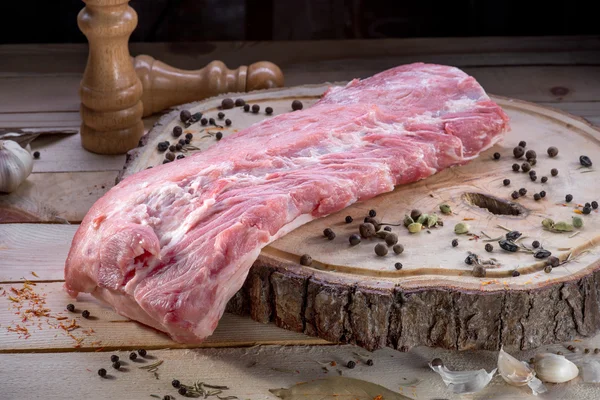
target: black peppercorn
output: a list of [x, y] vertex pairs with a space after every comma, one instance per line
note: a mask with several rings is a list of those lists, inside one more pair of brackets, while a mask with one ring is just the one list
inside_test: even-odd
[[206, 118], [202, 118], [200, 122], [202, 123], [200, 124], [204, 126], [207, 125], [208, 121]]
[[187, 122], [192, 116], [190, 112], [191, 111], [186, 110], [182, 110], [180, 113], [180, 120], [183, 122]]
[[253, 104], [255, 105], [252, 105], [252, 112], [256, 114], [257, 113], [259, 112], [260, 108], [261, 107], [257, 104]]
[[401, 270], [403, 266], [402, 263], [398, 262], [396, 263], [395, 264], [395, 269], [397, 270]]
[[439, 366], [443, 366], [444, 365], [442, 360], [440, 358], [436, 358], [431, 361], [431, 365], [435, 367]]
[[141, 357], [145, 357], [147, 355], [147, 351], [144, 349], [140, 349], [139, 348], [138, 353]]
[[395, 254], [399, 254], [403, 253], [404, 249], [404, 246], [401, 244], [395, 244], [392, 248]]
[[70, 312], [74, 312], [75, 310], [75, 306], [72, 304], [68, 304], [66, 307], [66, 309]]
[[300, 260], [300, 264], [304, 266], [310, 266], [312, 263], [312, 258], [310, 255], [306, 254], [305, 254], [301, 256]]
[[372, 359], [368, 359], [366, 362], [366, 365], [369, 366], [373, 366], [374, 364], [373, 360]]
[[558, 153], [558, 149], [556, 147], [552, 146], [547, 149], [548, 156], [549, 155], [551, 157], [555, 157]]
[[516, 172], [518, 172], [520, 169], [520, 165], [515, 163], [515, 164], [512, 165], [512, 170]]
[[226, 126], [231, 126], [232, 122], [230, 119], [226, 119], [225, 122]]
[[179, 388], [181, 385], [180, 381], [176, 379], [173, 379], [171, 383], [174, 388]]
[[517, 191], [513, 191], [511, 195], [512, 198], [516, 200], [517, 199], [519, 198], [519, 193]]
[[581, 165], [585, 167], [590, 167], [592, 166], [592, 162], [590, 158], [584, 155], [581, 155], [579, 159]]
[[457, 239], [453, 239], [451, 245], [452, 243], [452, 247], [457, 247], [458, 245], [458, 241]]
[[535, 170], [530, 170], [529, 173], [530, 178], [531, 176], [535, 176], [537, 174]]
[[526, 146], [526, 141], [520, 141], [518, 145], [521, 147], [525, 148]]
[[510, 185], [510, 180], [508, 179], [504, 179], [503, 182], [504, 186], [506, 186]]
[[229, 109], [233, 108], [235, 103], [234, 103], [233, 99], [229, 98], [226, 98], [222, 100], [221, 107], [224, 109]]
[[529, 172], [531, 170], [531, 166], [530, 163], [526, 162], [521, 165], [521, 166], [522, 171], [525, 172]]
[[209, 118], [209, 124], [214, 125], [216, 125], [216, 122], [214, 118]]
[[137, 354], [135, 352], [131, 352], [129, 355], [129, 359], [133, 361], [135, 361], [137, 358]]
[[113, 368], [119, 370], [121, 366], [121, 362], [119, 361], [115, 361], [117, 362], [113, 362], [112, 366]]
[[215, 136], [216, 140], [218, 141], [222, 139], [223, 135], [223, 133], [221, 132], [217, 132]]
[[371, 223], [363, 223], [359, 225], [359, 232], [362, 237], [367, 238], [375, 235], [376, 231], [375, 226]]
[[336, 239], [335, 238], [335, 234], [331, 228], [327, 228], [323, 231], [323, 235], [329, 239], [330, 240]]
[[248, 112], [250, 109], [250, 105], [248, 104], [244, 104], [243, 108], [244, 112]]
[[245, 100], [241, 98], [239, 98], [235, 100], [235, 106], [240, 107], [240, 106], [244, 106], [245, 104]]
[[40, 152], [39, 151], [35, 151], [33, 154], [33, 156], [35, 159], [39, 159], [40, 155]]
[[119, 361], [119, 356], [115, 355], [111, 355], [111, 359], [110, 357], [111, 362], [114, 362], [112, 363]]
[[157, 148], [160, 152], [162, 152], [166, 151], [169, 147], [169, 142], [167, 141], [163, 142], [158, 143]]
[[587, 215], [591, 213], [591, 207], [584, 207], [582, 210], [583, 214]]
[[584, 205], [584, 207], [586, 207], [590, 208], [591, 206], [592, 205], [588, 202], [587, 201]]
[[178, 389], [178, 393], [183, 396], [185, 396], [187, 392], [187, 389], [185, 387], [181, 387]]
[[162, 163], [162, 164], [166, 164], [172, 162], [170, 160], [166, 159], [164, 159]]
[[496, 160], [499, 160], [501, 156], [500, 153], [496, 152], [493, 154], [493, 158]]
[[175, 158], [175, 154], [171, 152], [167, 152], [165, 155], [165, 158], [170, 161], [173, 161]]
[[385, 226], [384, 229], [384, 231], [389, 232], [393, 231], [391, 230], [393, 229], [389, 226]]
[[516, 277], [520, 276], [520, 272], [517, 270], [513, 270], [512, 272], [512, 276], [515, 277]]
[[548, 181], [548, 177], [544, 176], [541, 178], [541, 183], [546, 183]]
[[359, 244], [360, 242], [361, 244], [361, 239], [360, 235], [356, 234], [352, 234], [349, 238], [350, 245], [354, 246]]
[[539, 193], [535, 193], [533, 196], [533, 197], [535, 201], [539, 201], [541, 198], [540, 194]]
[[547, 263], [553, 267], [558, 267], [560, 262], [558, 258], [554, 256], [552, 256], [548, 258]]
[[377, 255], [381, 257], [385, 256], [388, 254], [388, 250], [387, 246], [381, 243], [379, 243], [375, 246], [374, 250], [376, 254]]
[[486, 270], [483, 266], [479, 265], [476, 265], [473, 269], [472, 273], [474, 277], [477, 277], [482, 278], [486, 276]]
[[174, 152], [176, 151], [176, 147], [175, 145], [171, 145], [169, 148], [169, 151]]
[[493, 250], [493, 246], [489, 243], [488, 242], [485, 246], [485, 250], [488, 252], [492, 252]]
[[223, 119], [225, 116], [226, 115], [222, 112], [219, 112], [217, 115], [219, 119]]
[[540, 242], [536, 240], [537, 241], [533, 241], [532, 243], [532, 247], [535, 248], [539, 248], [540, 246]]
[[555, 168], [554, 167], [551, 171], [551, 175], [554, 177], [558, 175], [558, 170]]
[[374, 218], [376, 215], [376, 211], [372, 209], [369, 212], [369, 217]]
[[106, 369], [102, 368], [101, 367], [98, 371], [98, 375], [101, 377], [105, 377], [107, 374], [107, 373]]
[[597, 201], [593, 201], [592, 200], [591, 205], [593, 209], [598, 209], [599, 206]]
[[176, 158], [177, 160], [185, 158], [185, 155], [181, 154], [178, 154]]
[[301, 110], [303, 107], [303, 106], [302, 102], [298, 100], [294, 100], [291, 105], [293, 111]]
[[524, 188], [520, 188], [519, 191], [519, 195], [524, 196], [527, 194], [527, 190]]
[[567, 194], [565, 197], [565, 199], [567, 203], [572, 201], [573, 200], [573, 196], [571, 194]]
[[90, 313], [88, 310], [83, 310], [81, 316], [82, 314], [82, 317], [87, 319], [88, 317], [89, 319]]
[[347, 368], [351, 369], [355, 368], [356, 364], [355, 362], [351, 360], [352, 361], [348, 361], [347, 366]]
[[189, 139], [185, 139], [184, 144], [186, 144], [186, 145], [191, 143], [191, 140]]
[[514, 157], [518, 159], [522, 157], [525, 153], [524, 147], [518, 146], [513, 149], [513, 153]]
[[528, 150], [525, 154], [526, 159], [536, 159], [537, 157], [537, 155], [535, 151], [533, 150]]
[[347, 223], [351, 223], [353, 222], [353, 218], [349, 215], [345, 217], [345, 222]]
[[270, 115], [274, 112], [273, 111], [272, 107], [267, 107], [265, 109], [265, 113], [268, 115]]
[[536, 181], [537, 179], [537, 175], [533, 175], [531, 177], [530, 175], [530, 179], [533, 181]]

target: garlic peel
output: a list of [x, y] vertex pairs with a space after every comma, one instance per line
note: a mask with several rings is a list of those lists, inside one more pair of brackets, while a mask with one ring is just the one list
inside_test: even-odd
[[534, 370], [525, 363], [519, 360], [507, 353], [501, 347], [498, 357], [498, 372], [506, 382], [514, 386], [523, 386], [528, 384], [535, 376]]
[[558, 355], [551, 353], [540, 353], [535, 356], [535, 371], [537, 376], [544, 382], [559, 383], [563, 383], [571, 380], [575, 378], [579, 375], [579, 370], [577, 366], [562, 355]]
[[600, 383], [600, 363], [596, 360], [590, 360], [586, 361], [580, 365], [582, 378], [583, 382], [588, 383]]
[[441, 376], [442, 379], [449, 389], [453, 390], [453, 393], [460, 394], [475, 393], [483, 389], [492, 379], [497, 369], [493, 370], [489, 373], [484, 369], [473, 371], [452, 371], [442, 365], [433, 365], [429, 363], [430, 368]]
[[31, 173], [33, 168], [33, 158], [29, 151], [21, 147], [17, 142], [9, 140], [3, 141], [0, 140], [0, 192], [10, 193], [16, 190]]
[[534, 377], [527, 385], [529, 386], [532, 391], [534, 395], [536, 395], [547, 392], [547, 388], [546, 387], [541, 380], [536, 377]]

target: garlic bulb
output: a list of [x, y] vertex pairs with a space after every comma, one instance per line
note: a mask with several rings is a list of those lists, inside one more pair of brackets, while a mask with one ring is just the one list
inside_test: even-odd
[[0, 141], [0, 192], [4, 192], [9, 193], [15, 191], [24, 180], [31, 174], [33, 167], [33, 160], [32, 156], [27, 150], [22, 148], [17, 142], [9, 140], [4, 141]]
[[547, 390], [541, 381], [535, 377], [535, 372], [527, 363], [520, 361], [506, 352], [501, 348], [498, 358], [498, 371], [504, 380], [509, 384], [515, 386], [529, 386], [533, 393], [535, 395], [546, 392]]
[[550, 353], [540, 353], [535, 356], [535, 371], [538, 377], [544, 382], [559, 383], [563, 383], [571, 380], [575, 378], [579, 375], [579, 369], [575, 364], [563, 356]]

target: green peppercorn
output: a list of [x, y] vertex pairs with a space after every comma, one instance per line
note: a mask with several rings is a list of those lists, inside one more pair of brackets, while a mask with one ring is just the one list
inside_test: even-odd
[[516, 172], [518, 172], [520, 169], [520, 165], [515, 163], [515, 164], [512, 165], [512, 170]]
[[233, 108], [235, 103], [234, 103], [233, 99], [229, 98], [226, 98], [222, 100], [221, 107], [224, 109], [229, 109]]
[[102, 368], [101, 367], [98, 371], [98, 374], [99, 376], [104, 378], [107, 374], [107, 373], [106, 369]]
[[555, 157], [558, 153], [558, 149], [556, 147], [552, 146], [547, 149], [548, 156], [549, 155], [551, 157]]
[[300, 258], [300, 264], [304, 266], [310, 266], [312, 263], [312, 258], [311, 256], [307, 254], [303, 254]]
[[520, 141], [519, 144], [519, 146], [525, 148], [527, 144], [526, 143], [525, 141]]
[[554, 177], [558, 175], [558, 169], [554, 168], [552, 169], [551, 170], [551, 175]]
[[214, 125], [216, 125], [216, 122], [214, 118], [209, 118], [209, 124]]
[[355, 246], [361, 243], [361, 239], [360, 235], [356, 234], [352, 234], [349, 238], [350, 245]]
[[503, 182], [504, 186], [506, 186], [510, 185], [510, 180], [508, 179], [504, 179]]
[[72, 304], [68, 304], [66, 307], [66, 309], [70, 312], [74, 312], [75, 310], [75, 306]]
[[396, 263], [395, 264], [395, 269], [397, 270], [401, 270], [403, 266], [402, 263], [398, 262]]
[[457, 239], [453, 239], [451, 245], [452, 243], [452, 247], [457, 247], [458, 245], [458, 241]]
[[245, 105], [245, 100], [241, 98], [239, 98], [235, 100], [235, 106], [240, 107]]
[[390, 233], [385, 237], [385, 241], [388, 246], [392, 246], [398, 243], [398, 235], [394, 233]]
[[301, 110], [303, 107], [303, 106], [302, 102], [298, 100], [294, 100], [291, 105], [293, 111]]
[[387, 255], [388, 254], [388, 250], [387, 246], [381, 243], [379, 243], [375, 246], [374, 250], [377, 255], [382, 257]]
[[81, 315], [83, 316], [81, 317], [88, 319], [90, 316], [90, 312], [87, 310], [83, 310]]
[[488, 243], [485, 245], [485, 249], [487, 252], [491, 252], [493, 251], [493, 247], [492, 244]]
[[404, 246], [401, 244], [395, 244], [392, 248], [392, 249], [395, 254], [399, 254], [403, 253], [404, 250]]
[[518, 159], [522, 157], [525, 153], [525, 151], [523, 147], [522, 146], [518, 146], [513, 149], [513, 153], [514, 157]]
[[493, 158], [496, 160], [499, 160], [501, 156], [500, 153], [496, 152], [493, 154]]

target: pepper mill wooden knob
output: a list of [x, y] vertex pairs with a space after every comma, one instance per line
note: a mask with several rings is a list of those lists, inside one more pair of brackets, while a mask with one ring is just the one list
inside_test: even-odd
[[133, 62], [137, 74], [142, 83], [143, 89], [142, 101], [144, 106], [144, 117], [176, 105], [187, 103], [230, 92], [241, 92], [271, 88], [283, 86], [284, 82], [283, 74], [278, 66], [270, 62], [263, 61], [231, 70], [221, 61], [213, 61], [203, 68], [198, 70], [183, 70], [172, 67], [147, 55], [138, 55]]
[[89, 51], [87, 64], [80, 87], [81, 109], [82, 123], [80, 133], [83, 147], [92, 152], [104, 154], [122, 154], [137, 146], [138, 142], [144, 131], [142, 119], [143, 107], [141, 100], [142, 94], [142, 85], [131, 62], [128, 45], [129, 38], [137, 24], [137, 14], [128, 4], [130, 0], [83, 0], [86, 5], [78, 14], [78, 26], [88, 39]]

